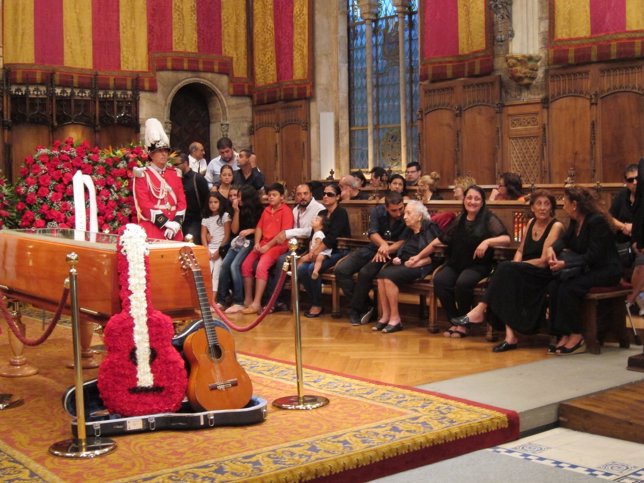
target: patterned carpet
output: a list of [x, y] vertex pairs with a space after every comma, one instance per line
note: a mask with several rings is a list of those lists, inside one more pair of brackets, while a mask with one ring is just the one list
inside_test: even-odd
[[[259, 481], [363, 481], [512, 440], [518, 438], [518, 416], [514, 413], [415, 389], [381, 384], [307, 368], [304, 372], [306, 394], [323, 395], [331, 400], [328, 406], [311, 411], [290, 411], [274, 408], [270, 404], [275, 398], [297, 394], [294, 365], [240, 354], [240, 360], [253, 380], [255, 394], [269, 402], [268, 417], [263, 423], [251, 426], [218, 428], [193, 431], [166, 431], [113, 437], [118, 446], [113, 454], [90, 460], [76, 460], [49, 456], [48, 449], [52, 443], [71, 437], [70, 418], [62, 407], [61, 397], [65, 389], [73, 384], [73, 371], [64, 367], [71, 354], [69, 329], [58, 328], [50, 340], [40, 347], [27, 350], [28, 359], [42, 370], [39, 375], [18, 379], [0, 378], [0, 392], [10, 392], [25, 399], [25, 405], [0, 414], [0, 480], [4, 482], [31, 481], [64, 482]], [[6, 342], [0, 346], [0, 362], [8, 359], [9, 347]], [[95, 377], [96, 370], [84, 371], [87, 379]]]

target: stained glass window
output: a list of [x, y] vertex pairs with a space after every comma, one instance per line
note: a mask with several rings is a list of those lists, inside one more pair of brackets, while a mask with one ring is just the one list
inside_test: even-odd
[[[387, 169], [400, 170], [401, 157], [399, 63], [398, 18], [395, 7], [391, 0], [379, 0], [377, 16], [372, 25], [372, 80], [374, 139], [374, 166], [382, 166]], [[367, 109], [366, 44], [365, 22], [361, 15], [357, 0], [348, 0], [348, 17], [350, 124], [350, 165], [352, 169], [368, 169], [367, 126], [368, 122]], [[405, 60], [405, 74], [407, 105], [407, 161], [418, 160], [418, 138], [415, 123], [415, 114], [418, 108], [418, 80], [419, 66], [418, 15], [417, 0], [412, 0], [404, 18]]]

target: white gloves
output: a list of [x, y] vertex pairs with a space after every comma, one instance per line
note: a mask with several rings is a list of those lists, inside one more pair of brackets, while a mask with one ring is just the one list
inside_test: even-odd
[[177, 222], [173, 221], [169, 221], [164, 225], [165, 229], [165, 233], [164, 234], [165, 238], [169, 239], [173, 239], [176, 234], [181, 230], [181, 225]]

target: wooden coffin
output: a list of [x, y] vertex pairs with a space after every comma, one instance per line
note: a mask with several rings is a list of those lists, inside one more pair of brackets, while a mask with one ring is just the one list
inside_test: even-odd
[[[24, 300], [46, 309], [50, 309], [59, 303], [70, 266], [66, 256], [72, 252], [78, 255], [77, 273], [78, 299], [82, 316], [102, 322], [121, 310], [118, 279], [115, 235], [95, 234], [68, 229], [42, 229], [33, 231], [13, 230], [0, 230], [0, 289], [11, 298]], [[188, 243], [149, 240], [151, 297], [153, 307], [169, 315], [180, 317], [198, 315], [198, 305], [191, 273], [183, 270], [179, 260], [179, 250]], [[193, 246], [193, 250], [204, 275], [206, 290], [211, 291], [211, 283], [207, 249], [202, 246]]]

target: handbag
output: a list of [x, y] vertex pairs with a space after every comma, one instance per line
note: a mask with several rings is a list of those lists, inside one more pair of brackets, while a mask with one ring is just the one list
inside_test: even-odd
[[632, 248], [631, 241], [627, 242], [620, 242], [616, 243], [616, 246], [619, 257], [624, 267], [625, 268], [629, 268], [633, 265], [635, 258], [635, 254]]
[[565, 249], [557, 255], [557, 258], [565, 262], [565, 267], [554, 275], [557, 276], [562, 280], [567, 280], [578, 276], [584, 273], [588, 268], [583, 256], [569, 249]]

